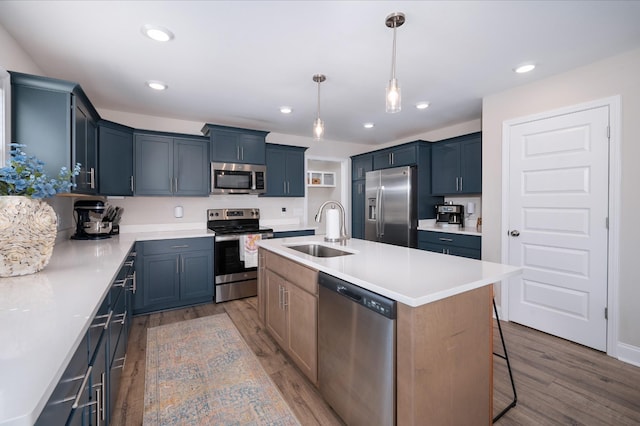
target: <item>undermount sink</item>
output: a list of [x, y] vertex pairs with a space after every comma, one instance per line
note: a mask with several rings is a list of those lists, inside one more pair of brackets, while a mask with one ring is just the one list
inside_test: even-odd
[[316, 257], [335, 257], [339, 256], [350, 255], [354, 253], [350, 252], [337, 249], [323, 245], [317, 244], [304, 244], [302, 245], [288, 246], [288, 248]]

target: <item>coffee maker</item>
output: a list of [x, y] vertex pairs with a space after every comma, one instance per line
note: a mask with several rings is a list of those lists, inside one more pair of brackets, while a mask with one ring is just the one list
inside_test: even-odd
[[436, 227], [453, 227], [464, 228], [464, 205], [448, 204], [438, 204], [435, 206], [436, 212]]
[[74, 214], [76, 221], [76, 233], [70, 238], [78, 240], [86, 240], [110, 238], [112, 227], [112, 222], [104, 220], [107, 210], [103, 201], [97, 200], [79, 200], [74, 203]]

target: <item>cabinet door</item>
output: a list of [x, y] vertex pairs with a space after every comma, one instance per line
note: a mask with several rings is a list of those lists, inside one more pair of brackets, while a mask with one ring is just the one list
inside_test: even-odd
[[179, 255], [172, 253], [168, 254], [164, 254], [144, 256], [142, 263], [143, 272], [142, 277], [142, 310], [152, 307], [162, 308], [176, 305], [180, 301], [179, 264]]
[[[32, 76], [18, 76], [12, 72], [11, 105], [11, 142], [27, 145], [22, 149], [29, 155], [33, 155], [44, 162], [43, 171], [49, 176], [57, 176], [62, 166], [72, 168], [72, 128], [73, 124], [72, 109], [72, 95], [68, 92], [64, 92], [52, 89], [43, 88], [17, 83], [16, 79], [32, 79]], [[35, 77], [36, 80], [47, 80]]]
[[238, 141], [240, 154], [239, 162], [250, 164], [265, 164], [265, 137], [251, 134], [241, 134]]
[[479, 137], [478, 139], [462, 143], [460, 146], [460, 159], [461, 185], [460, 192], [465, 193], [482, 193], [482, 147], [481, 140]]
[[286, 196], [291, 197], [304, 197], [305, 193], [304, 157], [304, 150], [290, 150], [286, 152], [286, 173], [287, 191]]
[[210, 141], [211, 139], [211, 162], [229, 162], [236, 163], [240, 161], [240, 148], [239, 133], [233, 131], [217, 130], [211, 130]]
[[392, 167], [397, 167], [416, 164], [417, 160], [416, 149], [415, 145], [409, 145], [396, 148], [387, 149], [374, 154], [373, 161], [373, 169], [376, 170]]
[[173, 139], [169, 137], [150, 135], [135, 135], [134, 146], [135, 144], [135, 170], [134, 189], [135, 195], [154, 195], [158, 196], [167, 195], [172, 195], [172, 190], [174, 182], [173, 177]]
[[373, 155], [360, 155], [362, 156], [352, 157], [352, 179], [357, 180], [366, 178], [366, 172], [373, 170]]
[[355, 238], [364, 239], [365, 215], [365, 180], [356, 180], [352, 182], [352, 237]]
[[205, 141], [200, 141], [176, 138], [174, 142], [173, 152], [174, 156], [174, 162], [173, 166], [175, 182], [174, 195], [187, 196], [209, 196], [209, 166], [208, 143]]
[[288, 331], [289, 353], [299, 367], [313, 383], [317, 383], [317, 298], [293, 284], [287, 282], [287, 289], [285, 295], [286, 306], [288, 318]]
[[100, 125], [98, 142], [99, 156], [98, 154], [99, 162], [98, 172], [99, 194], [104, 195], [127, 196], [133, 195], [133, 134], [131, 130], [120, 130]]
[[97, 194], [97, 128], [95, 123], [89, 113], [87, 108], [78, 97], [73, 97], [76, 104], [74, 110], [74, 135], [72, 141], [73, 152], [72, 159], [73, 164], [77, 163], [81, 164], [80, 174], [75, 179], [77, 186], [74, 190], [74, 192], [89, 194]]
[[284, 151], [280, 149], [268, 146], [266, 150], [267, 183], [267, 192], [262, 196], [271, 197], [282, 197], [286, 195], [286, 156]]
[[284, 280], [280, 276], [266, 269], [266, 327], [279, 345], [285, 349], [287, 346], [287, 317], [283, 302], [285, 289], [286, 289]]
[[459, 178], [459, 160], [460, 156], [459, 151], [459, 145], [456, 143], [436, 143], [432, 149], [432, 194], [452, 194], [458, 192]]
[[211, 299], [213, 296], [213, 255], [211, 251], [198, 251], [194, 252], [189, 252], [180, 254], [181, 271], [180, 278], [180, 297], [181, 301], [192, 299]]

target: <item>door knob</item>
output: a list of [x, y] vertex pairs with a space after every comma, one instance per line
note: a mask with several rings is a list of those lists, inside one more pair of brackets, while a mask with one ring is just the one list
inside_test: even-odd
[[510, 235], [513, 237], [518, 237], [520, 234], [518, 230], [512, 230], [511, 232], [510, 230]]

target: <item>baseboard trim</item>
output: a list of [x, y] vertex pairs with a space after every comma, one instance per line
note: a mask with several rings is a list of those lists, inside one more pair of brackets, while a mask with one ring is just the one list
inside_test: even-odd
[[618, 342], [617, 349], [617, 356], [620, 361], [631, 364], [635, 366], [640, 367], [640, 347], [633, 346], [625, 343]]

